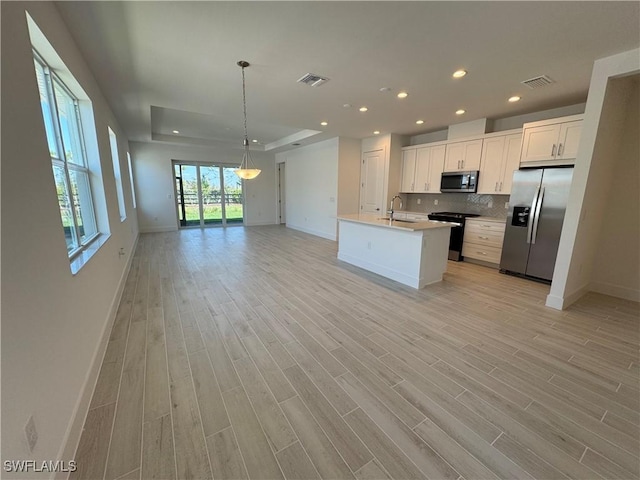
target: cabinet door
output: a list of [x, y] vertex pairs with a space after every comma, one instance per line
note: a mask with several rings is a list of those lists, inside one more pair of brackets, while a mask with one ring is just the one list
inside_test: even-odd
[[444, 145], [438, 145], [440, 146], [431, 147], [430, 150], [429, 173], [427, 181], [427, 193], [441, 193], [440, 188], [441, 176], [444, 169], [446, 146]]
[[515, 171], [519, 169], [522, 138], [522, 134], [514, 134], [505, 137], [505, 146], [503, 156], [503, 168], [499, 185], [498, 186], [498, 191], [500, 194], [509, 195], [511, 191], [514, 170]]
[[556, 158], [563, 159], [576, 159], [578, 146], [580, 139], [583, 121], [580, 120], [572, 122], [568, 122], [561, 125], [559, 136], [558, 153]]
[[462, 164], [464, 159], [465, 147], [464, 142], [460, 142], [458, 143], [452, 143], [446, 145], [446, 149], [444, 171], [450, 172], [451, 171], [459, 171], [463, 170]]
[[416, 162], [416, 149], [410, 149], [408, 150], [404, 150], [402, 154], [402, 172], [400, 192], [414, 192], [415, 186]]
[[524, 129], [520, 163], [526, 162], [551, 160], [555, 159], [557, 154], [558, 140], [560, 132], [561, 124], [551, 124], [528, 128]]
[[424, 193], [428, 191], [429, 176], [432, 148], [430, 147], [424, 147], [417, 150], [416, 161], [415, 186], [415, 192]]
[[483, 139], [473, 140], [475, 141], [464, 142], [464, 154], [462, 164], [462, 170], [469, 171], [479, 170], [480, 168], [481, 159], [483, 144]]
[[499, 136], [485, 139], [483, 144], [477, 193], [482, 194], [491, 194], [498, 193], [500, 184], [504, 173], [503, 162], [506, 136]]

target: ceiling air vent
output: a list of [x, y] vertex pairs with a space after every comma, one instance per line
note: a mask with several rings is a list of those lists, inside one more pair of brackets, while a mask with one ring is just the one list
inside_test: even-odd
[[327, 82], [329, 79], [312, 73], [308, 73], [304, 75], [304, 76], [297, 80], [297, 82], [305, 84], [313, 87], [317, 87]]
[[521, 82], [523, 84], [532, 89], [540, 88], [549, 85], [555, 82], [545, 75], [541, 75]]

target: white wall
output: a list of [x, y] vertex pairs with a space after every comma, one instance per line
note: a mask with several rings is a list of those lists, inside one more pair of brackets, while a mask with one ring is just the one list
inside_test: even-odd
[[626, 111], [625, 98], [617, 89], [608, 89], [610, 79], [638, 72], [640, 68], [640, 50], [636, 49], [595, 61], [586, 107], [582, 132], [556, 263], [551, 289], [546, 302], [547, 306], [559, 309], [565, 308], [589, 290], [593, 261], [597, 252], [605, 211], [605, 201], [613, 170], [613, 160], [618, 154]]
[[339, 137], [338, 191], [337, 215], [359, 213], [359, 202], [360, 190], [359, 184], [361, 165], [361, 140]]
[[336, 240], [337, 224], [338, 166], [339, 149], [338, 137], [282, 153], [276, 154], [276, 162], [286, 162], [286, 226], [332, 240]]
[[614, 182], [610, 183], [606, 201], [605, 212], [591, 278], [591, 290], [640, 302], [640, 143], [639, 139], [640, 125], [639, 117], [640, 111], [640, 83], [637, 76], [633, 78], [618, 79], [611, 81], [610, 86], [629, 91], [622, 94], [627, 98], [626, 107], [626, 118], [623, 126], [620, 147], [612, 162]]
[[[206, 147], [181, 146], [159, 143], [130, 142], [131, 154], [136, 185], [138, 208], [138, 216], [141, 232], [175, 231], [178, 227], [174, 194], [172, 160], [199, 162], [213, 162], [219, 164], [237, 166], [242, 159], [242, 149], [225, 150]], [[274, 155], [263, 152], [252, 152], [252, 157], [257, 167], [263, 170], [257, 178], [245, 182], [245, 225], [249, 226], [253, 225], [274, 224], [277, 218], [276, 173], [274, 162]]]
[[[2, 459], [69, 460], [73, 458], [104, 351], [105, 344], [138, 233], [136, 214], [132, 207], [130, 186], [126, 161], [126, 139], [52, 2], [1, 2], [2, 120], [2, 350]], [[92, 101], [108, 218], [110, 238], [75, 276], [71, 274], [57, 200], [36, 81], [25, 10], [27, 10]], [[118, 134], [127, 219], [120, 223], [107, 126]], [[32, 414], [39, 434], [34, 453], [29, 453], [23, 429]], [[118, 251], [122, 247], [127, 255], [120, 259]]]

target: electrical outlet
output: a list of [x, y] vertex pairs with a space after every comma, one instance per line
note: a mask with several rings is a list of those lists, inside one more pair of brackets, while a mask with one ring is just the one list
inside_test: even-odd
[[439, 200], [438, 199], [434, 199], [434, 205], [438, 206], [437, 205], [439, 204]]
[[417, 204], [420, 205], [421, 203], [421, 198], [418, 198], [417, 200]]
[[31, 416], [28, 421], [25, 427], [25, 434], [27, 442], [30, 452], [33, 452], [37, 443], [38, 439], [38, 434], [36, 429], [35, 422], [33, 416]]
[[505, 202], [504, 208], [507, 209], [509, 209], [509, 202]]

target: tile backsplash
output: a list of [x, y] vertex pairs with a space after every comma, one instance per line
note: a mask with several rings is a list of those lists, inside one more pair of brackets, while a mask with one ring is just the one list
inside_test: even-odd
[[[509, 201], [509, 195], [485, 195], [469, 193], [442, 193], [440, 194], [401, 194], [405, 202], [404, 210], [419, 212], [440, 212], [444, 211], [466, 213], [476, 213], [485, 216], [500, 218], [506, 218], [509, 210], [505, 208], [505, 202]], [[433, 204], [436, 199], [438, 201], [438, 205]], [[420, 204], [417, 203], [420, 198]]]

